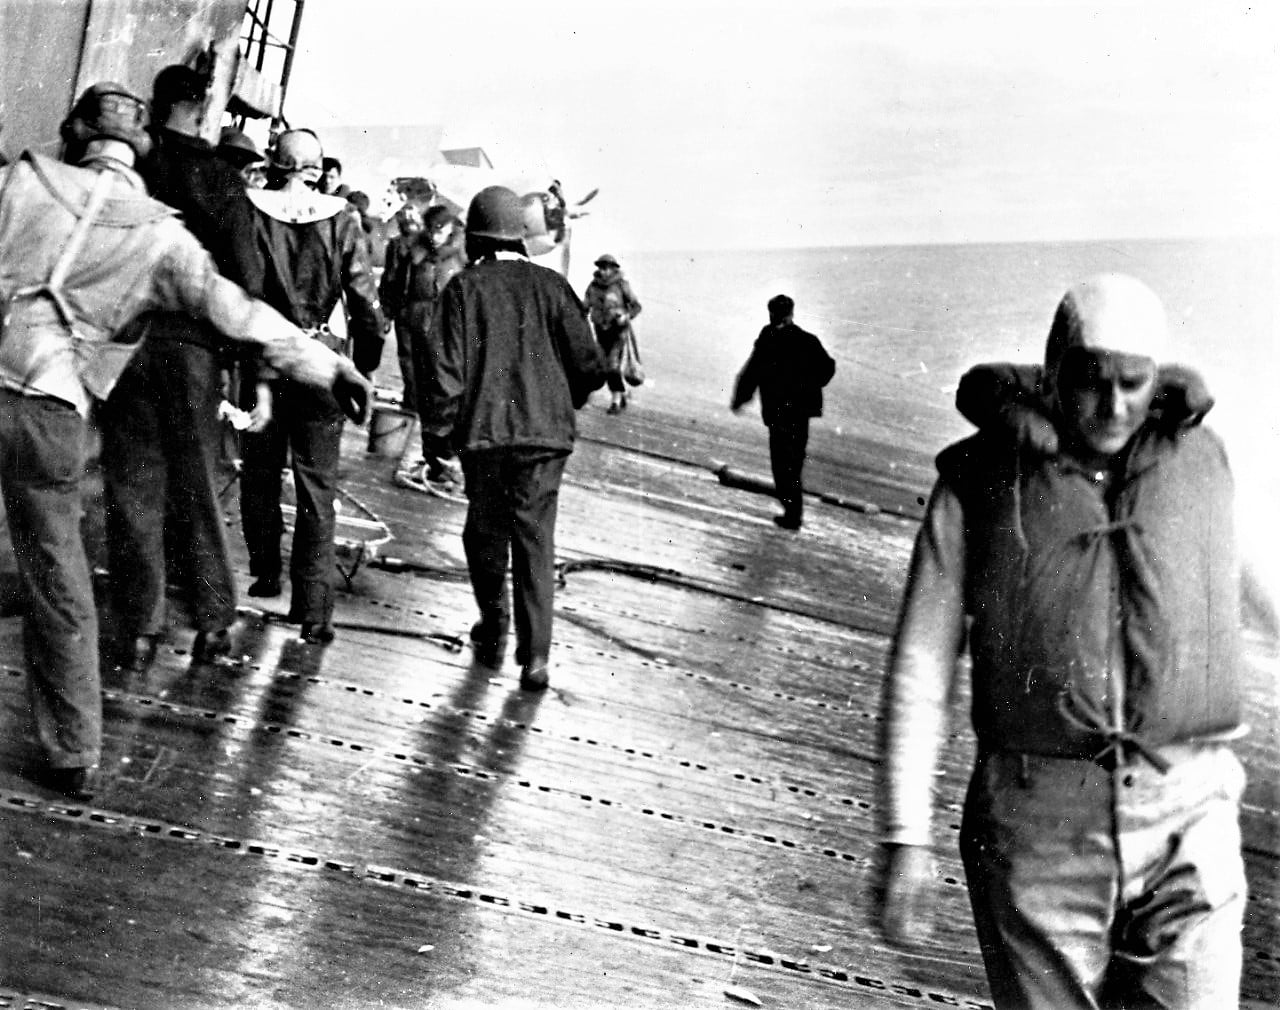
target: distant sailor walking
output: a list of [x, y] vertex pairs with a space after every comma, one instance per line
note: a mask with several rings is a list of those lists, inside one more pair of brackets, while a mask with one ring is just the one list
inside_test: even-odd
[[635, 349], [635, 336], [632, 321], [643, 310], [629, 283], [623, 276], [619, 262], [613, 255], [605, 254], [595, 261], [596, 270], [584, 296], [597, 341], [605, 355], [608, 367], [607, 382], [612, 398], [608, 412], [614, 415], [627, 407], [627, 385], [623, 373], [623, 357], [631, 341], [631, 349]]
[[761, 330], [748, 360], [736, 380], [730, 408], [736, 413], [760, 391], [762, 418], [769, 431], [769, 444], [775, 492], [784, 512], [773, 520], [783, 529], [800, 530], [803, 520], [802, 472], [806, 457], [810, 419], [822, 414], [823, 401], [822, 390], [834, 375], [836, 365], [817, 337], [793, 324], [794, 301], [782, 293], [767, 302], [770, 323]]

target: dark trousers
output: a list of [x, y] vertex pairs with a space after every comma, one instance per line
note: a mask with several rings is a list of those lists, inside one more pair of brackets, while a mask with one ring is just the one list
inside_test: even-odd
[[161, 634], [165, 625], [166, 552], [189, 592], [192, 621], [198, 631], [226, 628], [235, 620], [235, 589], [223, 514], [218, 499], [216, 466], [222, 442], [217, 409], [221, 396], [221, 367], [215, 352], [201, 346], [153, 336], [140, 348], [101, 411], [106, 524], [113, 609], [123, 634], [130, 636]]
[[417, 385], [415, 372], [414, 341], [413, 329], [409, 320], [402, 315], [394, 321], [397, 355], [403, 386], [401, 401], [401, 410], [417, 414]]
[[85, 465], [87, 423], [69, 404], [47, 397], [28, 397], [0, 388], [0, 481], [24, 604], [24, 642], [29, 710], [34, 732], [52, 767], [68, 768], [96, 766], [101, 754], [102, 725], [97, 622], [90, 571], [81, 536], [81, 486]]
[[330, 621], [334, 604], [333, 580], [336, 563], [334, 536], [336, 521], [334, 508], [344, 416], [330, 393], [285, 382], [273, 384], [273, 419], [264, 432], [245, 435], [242, 442], [241, 514], [252, 574], [259, 578], [278, 578], [282, 570], [281, 549], [283, 518], [280, 507], [283, 467], [291, 461], [295, 487], [296, 515], [290, 566], [292, 586], [290, 617], [296, 621], [318, 623]]
[[802, 474], [805, 461], [809, 434], [809, 419], [805, 417], [769, 424], [769, 442], [772, 471], [776, 495], [783, 508], [787, 518], [799, 522], [803, 520], [803, 497]]
[[554, 536], [560, 484], [569, 453], [523, 449], [495, 449], [461, 454], [469, 506], [462, 537], [474, 595], [482, 616], [499, 619], [504, 627], [508, 611], [506, 587], [508, 563], [511, 567], [517, 663], [525, 664], [548, 656], [551, 644], [555, 574]]

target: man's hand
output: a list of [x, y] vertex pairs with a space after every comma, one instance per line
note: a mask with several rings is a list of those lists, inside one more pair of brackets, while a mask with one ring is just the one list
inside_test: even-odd
[[426, 477], [428, 481], [443, 484], [459, 490], [464, 486], [464, 476], [460, 460], [455, 456], [429, 456], [426, 461]]
[[252, 433], [261, 433], [269, 424], [273, 415], [273, 399], [270, 385], [264, 382], [255, 383], [255, 401], [249, 413], [249, 421], [246, 430]]
[[332, 392], [344, 412], [354, 423], [362, 425], [368, 420], [373, 387], [370, 381], [358, 371], [349, 359], [342, 358], [333, 383]]
[[922, 941], [930, 932], [925, 903], [933, 873], [932, 857], [927, 847], [914, 845], [885, 845], [882, 852], [880, 921], [883, 933], [890, 942], [901, 944]]

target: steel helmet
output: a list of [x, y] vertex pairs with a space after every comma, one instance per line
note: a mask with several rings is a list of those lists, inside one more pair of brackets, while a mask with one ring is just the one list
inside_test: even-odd
[[145, 102], [123, 85], [113, 82], [99, 82], [88, 88], [79, 98], [61, 125], [60, 134], [66, 144], [83, 145], [93, 140], [109, 139], [120, 141], [130, 146], [139, 158], [144, 157], [151, 149], [151, 139], [146, 129], [148, 119]]
[[512, 190], [501, 186], [490, 186], [478, 192], [471, 201], [467, 215], [466, 228], [467, 235], [513, 241], [522, 241], [525, 237], [524, 212], [522, 201]]
[[323, 152], [321, 142], [315, 133], [307, 129], [292, 129], [279, 134], [270, 153], [270, 166], [281, 173], [300, 175], [305, 182], [314, 183], [318, 181], [322, 173]]
[[251, 138], [241, 130], [229, 126], [222, 129], [217, 148], [217, 152], [238, 167], [243, 167], [263, 160], [263, 156]]

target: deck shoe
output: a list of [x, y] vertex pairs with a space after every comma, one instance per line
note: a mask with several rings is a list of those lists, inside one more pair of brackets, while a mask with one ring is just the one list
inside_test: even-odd
[[500, 668], [505, 657], [508, 643], [508, 637], [505, 631], [494, 632], [482, 621], [473, 626], [470, 637], [474, 660], [481, 665], [493, 669]]
[[320, 622], [302, 621], [300, 636], [302, 640], [310, 644], [327, 644], [333, 641], [335, 634], [333, 623], [325, 621]]
[[773, 522], [782, 529], [791, 530], [799, 530], [802, 526], [802, 521], [798, 518], [785, 514], [773, 516]]
[[610, 415], [615, 415], [620, 413], [621, 408], [618, 403], [614, 402], [607, 408], [606, 413]]
[[278, 576], [262, 576], [250, 585], [247, 591], [249, 596], [267, 598], [281, 595], [281, 584]]
[[42, 785], [69, 798], [85, 801], [92, 799], [96, 790], [96, 769], [92, 767], [80, 766], [78, 767], [54, 768], [50, 767], [43, 770], [40, 776], [40, 781]]
[[219, 657], [228, 655], [231, 650], [232, 643], [229, 629], [225, 627], [208, 631], [202, 631], [197, 634], [192, 651], [193, 658], [198, 662], [210, 662]]
[[488, 668], [496, 669], [500, 667], [505, 656], [508, 642], [508, 617], [504, 614], [491, 615], [487, 614], [474, 624], [470, 632], [470, 639], [475, 661]]
[[546, 689], [549, 683], [549, 664], [546, 657], [535, 657], [523, 666], [520, 677], [520, 686], [523, 691], [541, 691]]
[[121, 665], [131, 673], [144, 673], [148, 671], [153, 663], [157, 653], [158, 645], [158, 637], [154, 635], [141, 635], [134, 638], [124, 645], [122, 649], [122, 660]]

